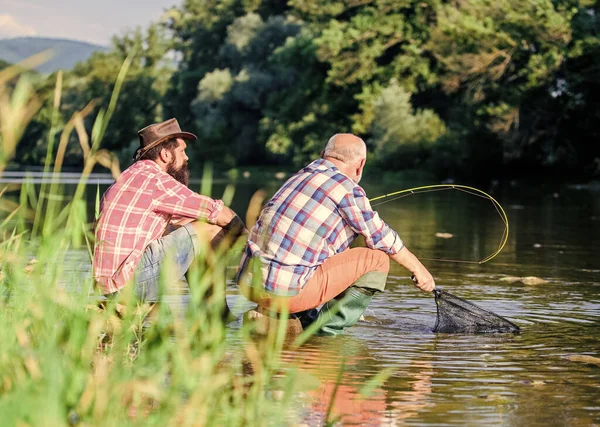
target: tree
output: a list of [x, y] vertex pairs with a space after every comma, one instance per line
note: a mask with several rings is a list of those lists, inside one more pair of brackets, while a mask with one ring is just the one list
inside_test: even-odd
[[528, 142], [523, 136], [529, 133], [520, 119], [529, 94], [535, 93], [550, 85], [565, 59], [571, 38], [570, 20], [574, 12], [549, 0], [526, 2], [515, 0], [469, 0], [445, 4], [438, 8], [436, 25], [432, 29], [426, 49], [435, 59], [441, 89], [450, 96], [447, 118], [455, 128], [467, 130], [469, 151], [468, 155], [477, 167], [474, 172], [478, 174], [499, 174], [503, 164], [519, 157]]
[[558, 173], [583, 176], [587, 178], [600, 177], [600, 130], [598, 126], [600, 122], [600, 76], [600, 20], [598, 7], [581, 6], [571, 22], [572, 34], [566, 57], [550, 83], [536, 91], [527, 94], [519, 119], [522, 125], [519, 150], [515, 155], [516, 161], [525, 164], [539, 174], [543, 169], [552, 170]]
[[410, 99], [410, 94], [400, 87], [396, 81], [392, 81], [389, 87], [382, 90], [374, 105], [375, 119], [372, 126], [373, 132], [373, 137], [376, 142], [376, 159], [385, 167], [392, 169], [400, 165], [404, 167], [417, 166], [423, 163], [434, 149], [434, 145], [446, 132], [445, 124], [441, 120], [433, 111], [428, 109], [413, 111]]
[[[120, 153], [123, 161], [129, 162], [136, 144], [136, 131], [146, 125], [162, 118], [161, 102], [172, 71], [172, 65], [164, 59], [170, 45], [158, 25], [151, 25], [145, 33], [138, 29], [120, 37], [113, 37], [113, 50], [93, 54], [87, 61], [77, 64], [74, 69], [64, 74], [57, 136], [72, 115], [93, 101], [95, 108], [85, 121], [87, 132], [91, 135], [91, 128], [95, 114], [102, 107], [107, 108], [119, 71], [124, 61], [129, 55], [133, 55], [133, 61], [125, 80], [118, 103], [102, 143], [103, 148]], [[18, 149], [18, 157], [28, 164], [42, 164], [45, 158], [56, 76], [54, 74], [40, 82], [37, 89], [46, 103], [30, 125]], [[65, 165], [81, 166], [82, 152], [75, 134], [73, 135], [67, 149]]]
[[174, 50], [178, 58], [178, 69], [172, 76], [169, 89], [166, 95], [164, 102], [167, 115], [177, 117], [183, 127], [190, 128], [196, 123], [190, 107], [197, 94], [198, 85], [206, 73], [211, 72], [216, 69], [225, 68], [225, 64], [221, 63], [219, 55], [219, 50], [224, 43], [227, 36], [227, 28], [236, 17], [242, 16], [247, 12], [241, 0], [185, 0], [181, 6], [173, 8], [166, 13], [165, 26], [170, 32], [172, 37]]

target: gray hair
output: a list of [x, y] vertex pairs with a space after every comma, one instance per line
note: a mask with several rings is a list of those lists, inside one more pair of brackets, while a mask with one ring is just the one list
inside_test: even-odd
[[349, 147], [336, 147], [336, 140], [339, 134], [335, 134], [330, 138], [323, 151], [322, 156], [323, 158], [328, 157], [341, 161], [347, 164], [351, 164], [359, 161], [366, 156], [366, 146], [363, 140], [359, 138], [361, 142], [363, 142], [362, 146], [358, 145], [353, 145]]

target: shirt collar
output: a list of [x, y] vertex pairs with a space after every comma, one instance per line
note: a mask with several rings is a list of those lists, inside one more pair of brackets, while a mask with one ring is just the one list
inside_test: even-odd
[[305, 167], [305, 170], [324, 171], [330, 169], [330, 170], [338, 172], [339, 171], [335, 164], [329, 161], [322, 158], [319, 158], [311, 163]]
[[158, 164], [155, 161], [147, 159], [143, 159], [145, 160], [139, 160], [135, 163], [140, 165], [140, 167], [149, 167], [154, 169], [158, 171], [162, 171], [162, 170]]

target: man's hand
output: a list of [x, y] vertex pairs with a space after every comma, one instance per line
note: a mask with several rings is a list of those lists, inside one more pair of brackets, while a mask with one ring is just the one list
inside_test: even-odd
[[422, 267], [424, 268], [419, 271], [413, 272], [412, 279], [415, 286], [421, 290], [425, 292], [432, 292], [435, 288], [435, 282], [433, 277], [426, 268]]
[[215, 225], [217, 225], [221, 227], [224, 227], [232, 221], [236, 215], [234, 211], [228, 207], [224, 205], [221, 211], [215, 220]]

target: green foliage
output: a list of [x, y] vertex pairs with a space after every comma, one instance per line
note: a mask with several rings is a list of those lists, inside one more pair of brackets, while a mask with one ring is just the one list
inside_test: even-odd
[[240, 164], [256, 163], [258, 159], [265, 160], [265, 141], [259, 140], [259, 122], [265, 110], [269, 109], [276, 94], [271, 91], [275, 85], [284, 90], [292, 84], [291, 76], [287, 75], [286, 70], [280, 70], [277, 63], [273, 64], [267, 59], [274, 51], [297, 33], [299, 24], [281, 17], [272, 17], [265, 21], [256, 13], [250, 13], [235, 19], [228, 27], [221, 47], [212, 62], [222, 66], [205, 73], [198, 83], [197, 95], [192, 104], [196, 126], [207, 140], [211, 140], [215, 144], [199, 146], [197, 151], [200, 158], [204, 157], [213, 158], [228, 167]]
[[[278, 357], [283, 342], [275, 333], [263, 340], [252, 339], [249, 328], [240, 329], [234, 346], [224, 339], [225, 331], [215, 304], [199, 303], [183, 318], [177, 317], [164, 306], [157, 307], [152, 324], [143, 321], [150, 308], [137, 305], [131, 295], [124, 295], [121, 307], [111, 302], [101, 311], [88, 296], [89, 280], [81, 281], [82, 270], [71, 276], [63, 268], [73, 261], [66, 258], [69, 238], [68, 233], [56, 233], [36, 247], [24, 240], [3, 243], [0, 254], [11, 254], [10, 268], [3, 257], [3, 280], [0, 286], [0, 338], [3, 344], [0, 348], [0, 408], [5, 425], [32, 424], [66, 425], [71, 424], [106, 425], [143, 423], [213, 425], [250, 425], [277, 424], [282, 418], [293, 419], [293, 398], [289, 397], [282, 403], [266, 397], [277, 392], [287, 397], [294, 391], [294, 372], [290, 370], [286, 381], [282, 381], [282, 369], [290, 369], [280, 364]], [[194, 277], [200, 285], [194, 289], [200, 301], [212, 276], [200, 263]], [[38, 261], [30, 272], [25, 274], [26, 261], [33, 254]], [[245, 357], [251, 354], [252, 362]]]
[[382, 90], [374, 105], [375, 119], [372, 126], [373, 130], [373, 137], [376, 142], [377, 161], [385, 167], [392, 168], [396, 165], [418, 166], [428, 154], [434, 151], [434, 144], [446, 131], [445, 125], [437, 115], [431, 110], [425, 110], [413, 111], [410, 99], [410, 94], [400, 87], [396, 81], [392, 81], [389, 87]]
[[[167, 88], [167, 82], [172, 71], [171, 65], [163, 59], [168, 48], [161, 30], [158, 26], [152, 26], [146, 31], [136, 30], [119, 38], [113, 38], [113, 49], [108, 52], [95, 52], [87, 62], [77, 64], [72, 70], [64, 74], [61, 107], [59, 113], [59, 120], [56, 124], [57, 130], [62, 131], [75, 113], [89, 102], [93, 102], [91, 114], [98, 112], [100, 105], [108, 103], [118, 74], [125, 57], [132, 55], [132, 63], [127, 77], [123, 83], [123, 92], [113, 118], [113, 126], [107, 131], [103, 144], [103, 148], [120, 152], [124, 161], [129, 161], [133, 152], [129, 143], [136, 138], [134, 131], [157, 119], [161, 106], [161, 99]], [[47, 80], [38, 82], [35, 89], [46, 102], [29, 126], [17, 153], [17, 159], [22, 159], [25, 164], [41, 164], [45, 162], [48, 137], [45, 131], [50, 124], [53, 107], [53, 93], [56, 76], [52, 74]], [[76, 137], [72, 136], [69, 140], [66, 151], [66, 165], [81, 167], [83, 161], [81, 148]], [[92, 121], [84, 118], [85, 130], [91, 131]], [[52, 159], [55, 153], [50, 153]]]
[[572, 40], [558, 72], [554, 76], [549, 84], [529, 93], [524, 98], [520, 116], [527, 132], [515, 138], [514, 150], [511, 154], [514, 161], [534, 165], [537, 171], [552, 170], [567, 174], [583, 175], [587, 177], [600, 177], [600, 159], [597, 142], [600, 132], [598, 125], [600, 118], [598, 101], [600, 93], [600, 68], [598, 61], [600, 50], [600, 43], [597, 36], [600, 32], [600, 20], [597, 8], [582, 8], [578, 10], [571, 23], [572, 29]]
[[486, 0], [472, 0], [455, 5], [449, 4], [439, 8], [437, 25], [432, 29], [431, 38], [427, 46], [441, 66], [441, 81], [447, 91], [465, 90], [470, 96], [470, 100], [476, 102], [495, 97], [511, 98], [513, 90], [502, 91], [502, 84], [510, 82], [513, 89], [520, 92], [546, 83], [560, 64], [571, 38], [570, 21], [574, 13], [557, 10], [551, 0], [524, 2], [513, 0], [490, 1]]
[[10, 66], [11, 64], [11, 63], [0, 59], [0, 70], [4, 69]]
[[[6, 425], [33, 424], [59, 425], [78, 424], [87, 425], [146, 424], [249, 425], [277, 424], [284, 418], [294, 424], [295, 368], [280, 361], [287, 324], [283, 321], [262, 338], [254, 338], [252, 322], [234, 331], [235, 337], [226, 341], [226, 331], [221, 317], [225, 302], [225, 270], [240, 250], [233, 254], [218, 250], [211, 256], [197, 259], [189, 273], [189, 280], [193, 287], [189, 311], [174, 313], [163, 303], [150, 307], [138, 303], [130, 286], [125, 287], [118, 299], [105, 301], [102, 308], [98, 304], [101, 298], [94, 291], [86, 252], [81, 246], [92, 232], [86, 217], [82, 188], [95, 162], [103, 162], [98, 145], [116, 108], [118, 95], [132, 60], [130, 56], [121, 67], [108, 106], [102, 106], [95, 118], [83, 177], [73, 198], [66, 198], [58, 186], [52, 184], [38, 196], [30, 184], [23, 185], [17, 205], [1, 195], [2, 219], [0, 223], [0, 389], [0, 412]], [[0, 86], [0, 111], [4, 157], [0, 157], [0, 170], [4, 169], [12, 154], [7, 143], [17, 142], [19, 134], [6, 131], [23, 129], [40, 103], [30, 103], [35, 97], [28, 80], [20, 80], [15, 90]], [[58, 110], [61, 94], [59, 77], [53, 105]], [[170, 266], [165, 266], [161, 283], [164, 287], [170, 279]], [[228, 188], [222, 198], [231, 202], [234, 189]], [[43, 224], [42, 233], [35, 233], [36, 224]], [[27, 114], [15, 114], [27, 107], [31, 109]], [[272, 399], [272, 395], [281, 395], [284, 399]], [[57, 210], [51, 206], [60, 200]]]
[[436, 72], [441, 89], [448, 95], [441, 115], [452, 129], [465, 138], [463, 154], [478, 167], [470, 170], [473, 175], [488, 178], [504, 174], [502, 165], [520, 164], [522, 173], [529, 169], [536, 174], [548, 158], [548, 148], [559, 142], [555, 135], [550, 138], [539, 133], [539, 126], [546, 116], [547, 96], [561, 73], [572, 46], [572, 19], [577, 10], [576, 5], [565, 2], [540, 1], [534, 2], [472, 0], [463, 2], [446, 4], [439, 7], [436, 23], [431, 29], [431, 35], [425, 51], [436, 58]]
[[[175, 116], [183, 127], [202, 135], [203, 142], [189, 146], [192, 165], [211, 160], [217, 169], [256, 165], [298, 165], [315, 158], [333, 133], [354, 131], [368, 141], [375, 158], [388, 159], [383, 166], [396, 169], [392, 159], [399, 141], [412, 148], [413, 167], [434, 167], [443, 179], [451, 172], [483, 179], [501, 176], [513, 165], [512, 173], [561, 170], [589, 177], [599, 174], [600, 153], [595, 140], [598, 134], [596, 96], [599, 9], [595, 3], [571, 0], [520, 1], [516, 0], [463, 0], [454, 2], [401, 0], [292, 0], [284, 3], [271, 0], [188, 0], [168, 11], [145, 31], [137, 30], [113, 41], [112, 50], [95, 55], [64, 75], [64, 92], [57, 129], [62, 130], [76, 109], [72, 107], [94, 98], [99, 105], [107, 100], [120, 64], [131, 52], [136, 52], [111, 126], [102, 147], [116, 151], [122, 163], [128, 162], [136, 146], [135, 131], [149, 123]], [[28, 128], [17, 156], [23, 164], [43, 164], [48, 142], [44, 129], [51, 123], [51, 102], [55, 76], [38, 78], [37, 88], [45, 104]], [[404, 91], [398, 100], [404, 111], [391, 113], [380, 105], [391, 89]], [[82, 158], [74, 137], [66, 149], [68, 165], [80, 165]], [[396, 123], [411, 124], [399, 136]], [[87, 130], [92, 122], [85, 120]]]

